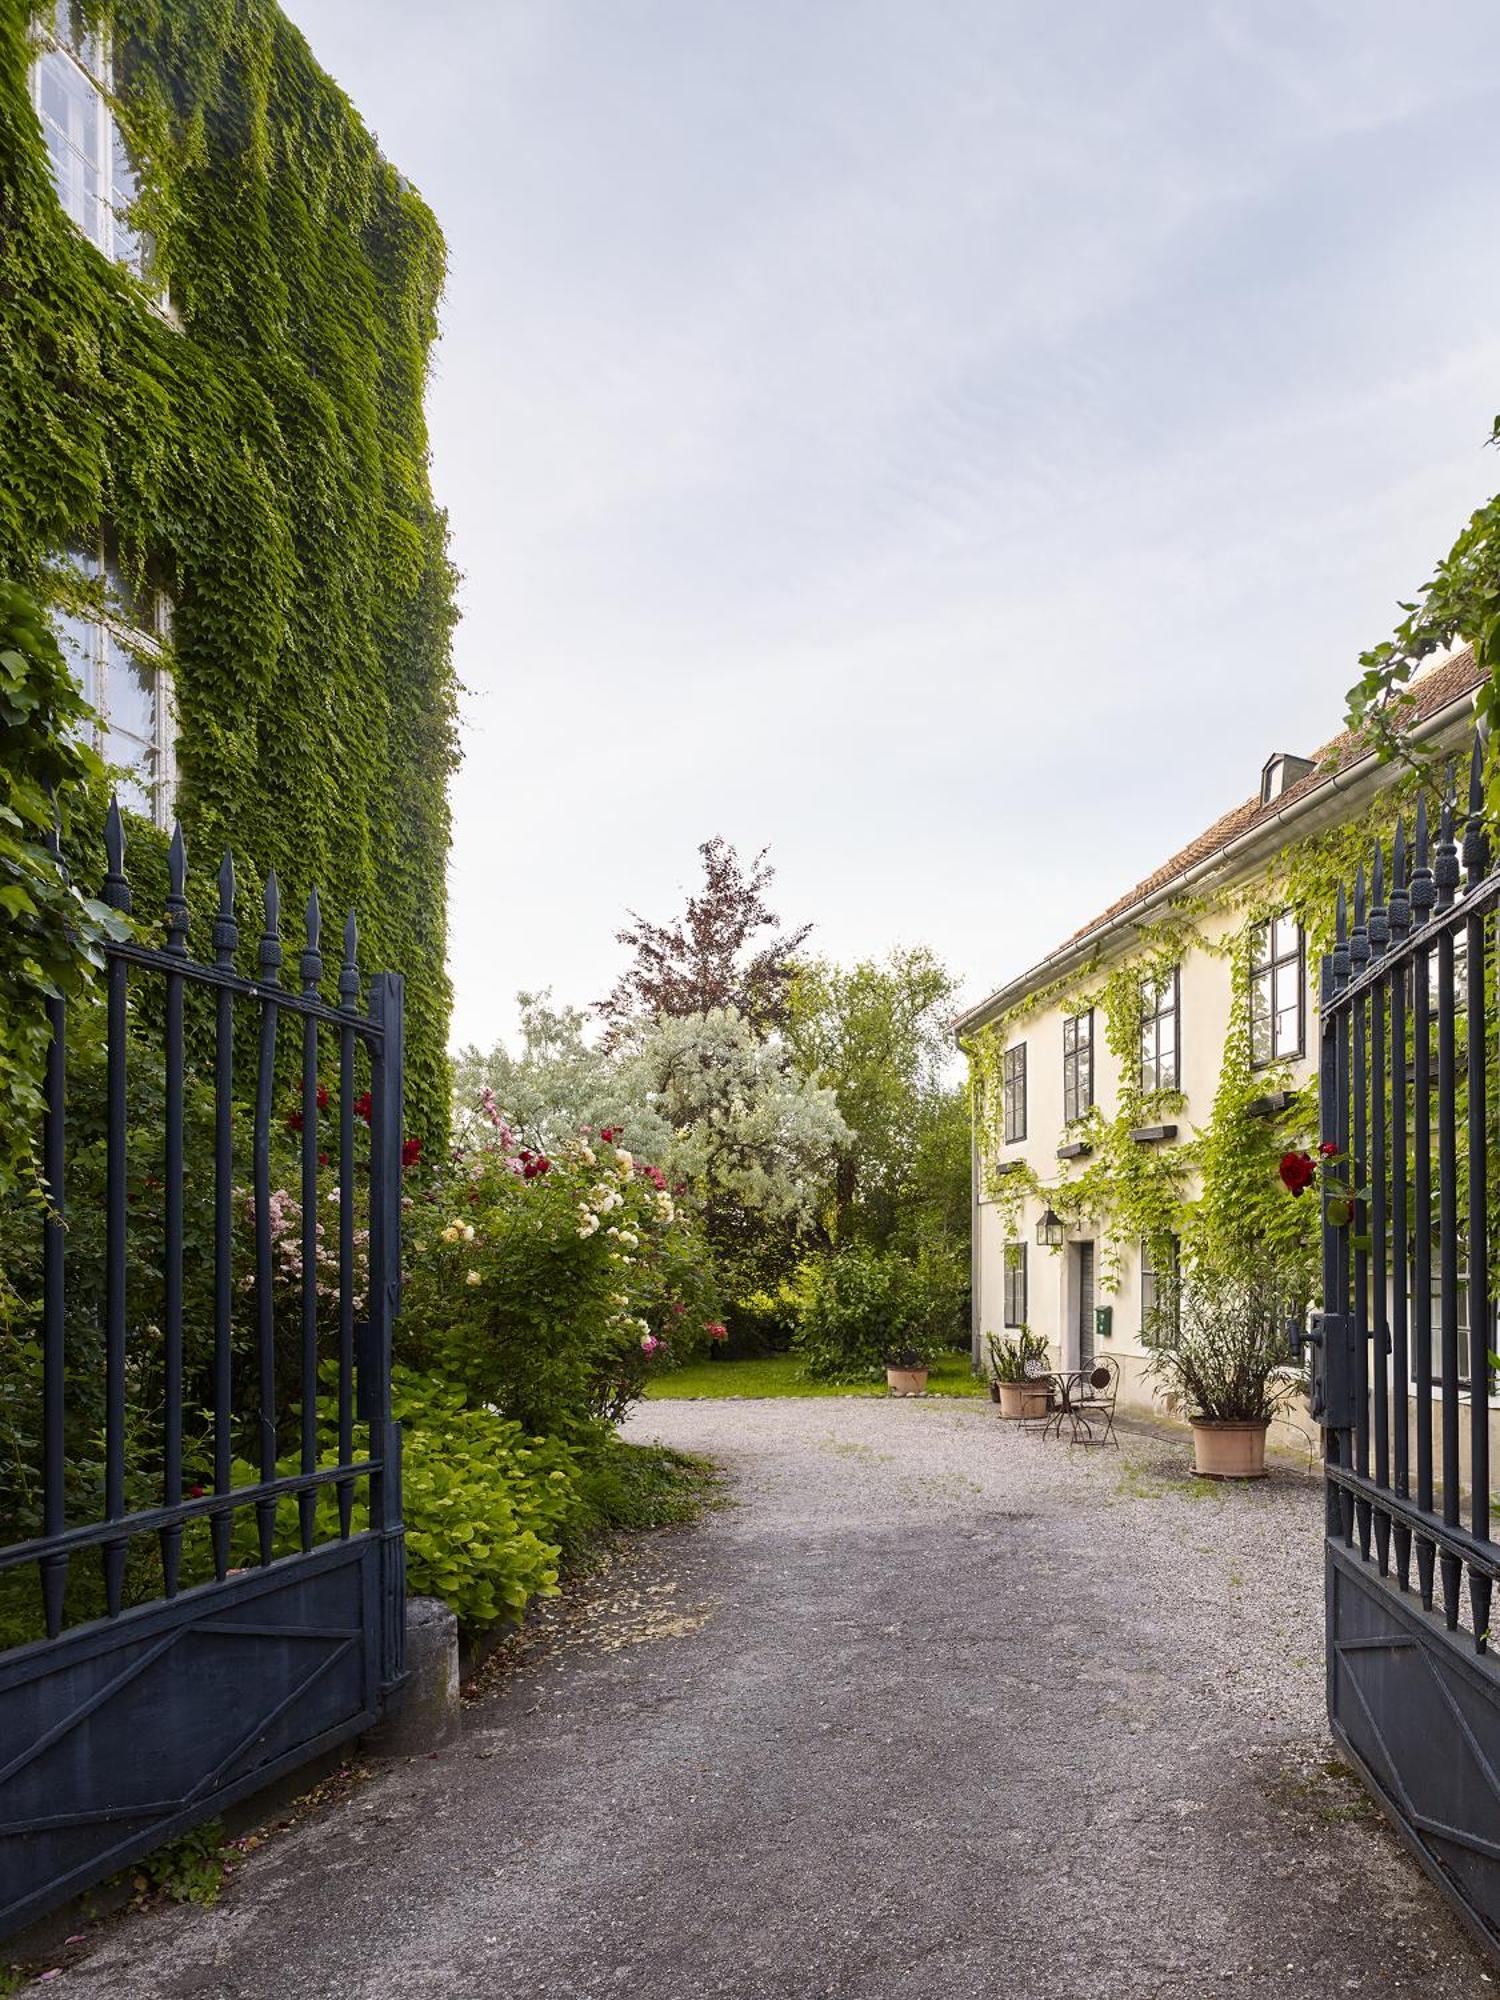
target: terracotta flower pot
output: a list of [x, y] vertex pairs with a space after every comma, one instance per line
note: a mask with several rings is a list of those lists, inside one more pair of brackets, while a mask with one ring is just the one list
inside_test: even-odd
[[1003, 1381], [998, 1384], [1000, 1413], [1003, 1418], [1020, 1420], [1040, 1417], [1046, 1415], [1049, 1405], [1049, 1385], [1044, 1381]]
[[889, 1393], [898, 1396], [922, 1396], [926, 1390], [928, 1371], [926, 1366], [915, 1368], [888, 1367], [886, 1371]]
[[1223, 1479], [1252, 1479], [1266, 1476], [1265, 1455], [1268, 1421], [1228, 1421], [1192, 1419], [1195, 1456], [1195, 1471], [1200, 1476]]

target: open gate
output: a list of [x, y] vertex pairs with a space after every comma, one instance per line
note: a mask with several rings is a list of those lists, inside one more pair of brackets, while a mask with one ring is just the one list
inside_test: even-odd
[[[0, 1664], [0, 1934], [15, 1929], [169, 1837], [367, 1726], [403, 1670], [404, 1588], [398, 1428], [390, 1419], [390, 1335], [398, 1306], [402, 1143], [402, 979], [377, 975], [362, 1011], [354, 918], [345, 926], [335, 1005], [324, 1000], [318, 898], [309, 898], [296, 989], [283, 986], [277, 879], [267, 879], [253, 976], [239, 972], [234, 864], [222, 865], [210, 963], [190, 956], [185, 852], [179, 828], [169, 850], [163, 947], [123, 941], [108, 947], [102, 1023], [53, 1000], [43, 1165], [51, 1202], [35, 1218], [43, 1313], [36, 1339], [14, 1348], [22, 1380], [3, 1384], [21, 1405], [34, 1388], [35, 1430], [0, 1427], [0, 1452], [20, 1434], [35, 1437], [35, 1462], [0, 1466]], [[122, 822], [110, 807], [104, 901], [129, 912]], [[237, 1066], [252, 1080], [237, 1098]]]
[[1496, 1172], [1495, 930], [1500, 874], [1492, 874], [1482, 815], [1481, 750], [1475, 745], [1460, 870], [1452, 799], [1445, 799], [1434, 850], [1423, 802], [1410, 848], [1400, 826], [1389, 859], [1377, 847], [1368, 886], [1362, 869], [1348, 910], [1340, 891], [1335, 946], [1322, 965], [1320, 1093], [1324, 1160], [1323, 1308], [1305, 1339], [1312, 1344], [1313, 1410], [1325, 1433], [1327, 1702], [1333, 1733], [1433, 1877], [1492, 1951], [1500, 1947], [1500, 1670], [1491, 1646], [1492, 1601], [1500, 1550], [1492, 1535], [1490, 1481], [1493, 1297], [1489, 1264]]

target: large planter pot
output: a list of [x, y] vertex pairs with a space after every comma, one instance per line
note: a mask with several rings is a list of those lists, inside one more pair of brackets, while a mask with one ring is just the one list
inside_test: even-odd
[[1195, 1456], [1195, 1470], [1199, 1476], [1223, 1479], [1252, 1479], [1266, 1476], [1265, 1455], [1268, 1421], [1227, 1421], [1192, 1419]]
[[899, 1396], [920, 1396], [925, 1394], [928, 1376], [928, 1370], [926, 1366], [915, 1368], [886, 1367], [889, 1394]]
[[1021, 1420], [1046, 1416], [1049, 1407], [1050, 1397], [1049, 1385], [1044, 1381], [1003, 1381], [998, 1384], [1000, 1413], [1003, 1418]]

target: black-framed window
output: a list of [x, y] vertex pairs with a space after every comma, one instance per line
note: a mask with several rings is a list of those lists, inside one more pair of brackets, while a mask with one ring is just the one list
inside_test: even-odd
[[1006, 1328], [1018, 1328], [1027, 1324], [1027, 1243], [1023, 1240], [1006, 1244], [1004, 1251], [1003, 1315]]
[[[1471, 1387], [1471, 1299], [1467, 1247], [1461, 1236], [1458, 1257], [1456, 1295], [1458, 1387], [1465, 1391]], [[1438, 1387], [1442, 1377], [1442, 1311], [1443, 1293], [1438, 1226], [1433, 1226], [1430, 1259], [1431, 1382]], [[1407, 1236], [1410, 1289], [1408, 1293], [1408, 1363], [1411, 1381], [1418, 1382], [1415, 1321], [1415, 1236]], [[1497, 1313], [1500, 1303], [1491, 1299], [1488, 1352], [1493, 1351], [1500, 1334], [1497, 1330]], [[1494, 1395], [1498, 1387], [1494, 1369], [1485, 1369], [1485, 1395]]]
[[1252, 926], [1250, 944], [1251, 1055], [1256, 1067], [1303, 1055], [1305, 1047], [1305, 937], [1293, 912], [1285, 911]]
[[1065, 1122], [1070, 1123], [1085, 1116], [1094, 1103], [1094, 1010], [1090, 1008], [1065, 1018], [1063, 1025], [1063, 1085]]
[[1140, 1320], [1143, 1340], [1148, 1344], [1175, 1341], [1180, 1335], [1180, 1239], [1173, 1234], [1154, 1240], [1144, 1235], [1140, 1242]]
[[1026, 1136], [1026, 1045], [1021, 1043], [1005, 1051], [1002, 1060], [1004, 1139], [1007, 1144], [1023, 1140]]
[[1177, 1089], [1179, 1084], [1179, 1047], [1180, 1001], [1179, 969], [1175, 966], [1161, 978], [1145, 977], [1140, 984], [1140, 1085], [1143, 1092]]

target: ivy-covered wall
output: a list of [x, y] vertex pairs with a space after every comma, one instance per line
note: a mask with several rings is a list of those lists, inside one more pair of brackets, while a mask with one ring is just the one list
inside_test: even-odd
[[[275, 866], [293, 913], [316, 882], [330, 918], [359, 909], [364, 967], [406, 972], [410, 1123], [433, 1138], [446, 1121], [445, 875], [456, 712], [449, 648], [454, 596], [443, 518], [430, 493], [423, 396], [444, 270], [444, 243], [431, 212], [380, 153], [354, 108], [271, 0], [119, 0], [81, 10], [112, 36], [119, 122], [142, 175], [139, 221], [151, 231], [176, 325], [81, 236], [59, 208], [27, 82], [34, 34], [27, 0], [0, 2], [0, 573], [47, 596], [59, 555], [108, 527], [130, 566], [160, 575], [173, 605], [171, 651], [178, 719], [179, 808], [192, 856], [196, 937], [204, 941], [219, 849], [233, 844], [249, 894]], [[150, 878], [148, 830], [137, 828], [131, 854]], [[256, 915], [247, 896], [241, 930], [253, 941]]]

